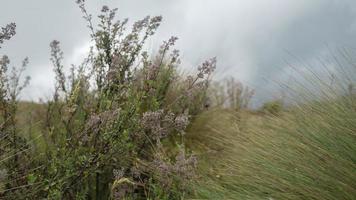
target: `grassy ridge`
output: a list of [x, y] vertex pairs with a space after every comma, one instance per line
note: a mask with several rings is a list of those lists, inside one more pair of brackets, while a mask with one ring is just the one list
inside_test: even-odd
[[201, 181], [202, 185], [198, 189], [197, 196], [201, 198], [216, 199], [356, 199], [356, 106], [354, 97], [346, 96], [335, 100], [304, 103], [282, 113], [276, 116], [243, 112], [235, 113], [228, 111], [215, 110], [200, 116], [190, 130], [189, 139], [192, 148], [201, 153], [200, 171], [202, 176]]

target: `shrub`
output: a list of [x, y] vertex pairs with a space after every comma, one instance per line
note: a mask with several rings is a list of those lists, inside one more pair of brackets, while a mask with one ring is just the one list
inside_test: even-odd
[[280, 113], [283, 109], [283, 105], [282, 101], [278, 100], [274, 100], [276, 101], [272, 101], [264, 103], [261, 109], [262, 112], [266, 114], [276, 115]]
[[251, 100], [254, 95], [255, 91], [247, 86], [243, 85], [243, 84], [232, 77], [228, 78], [224, 81], [219, 82], [215, 82], [209, 90], [210, 103], [212, 107], [222, 107], [231, 109], [237, 111], [243, 110], [247, 110]]
[[[30, 163], [28, 148], [31, 148], [19, 132], [21, 131], [16, 118], [18, 109], [18, 102], [19, 104], [18, 96], [22, 89], [28, 85], [30, 78], [28, 77], [21, 83], [22, 74], [28, 64], [28, 57], [23, 60], [21, 68], [14, 68], [9, 72], [10, 59], [4, 54], [0, 59], [0, 139], [0, 169], [1, 173], [0, 184], [0, 197], [9, 194], [16, 198], [17, 193], [13, 193], [13, 188], [17, 188], [21, 191], [21, 186], [28, 183], [26, 177], [30, 170], [31, 161]], [[12, 23], [5, 26], [0, 33], [0, 45], [6, 40], [9, 40], [15, 33], [16, 24]]]
[[[150, 59], [147, 52], [142, 50], [146, 40], [155, 33], [162, 20], [161, 16], [152, 17], [148, 16], [134, 23], [131, 30], [127, 29], [128, 20], [116, 20], [117, 9], [112, 9], [103, 5], [97, 27], [92, 21], [92, 16], [86, 11], [84, 0], [76, 0], [88, 25], [94, 45], [89, 50], [88, 55], [81, 65], [72, 67], [68, 76], [64, 71], [63, 53], [60, 47], [60, 42], [55, 40], [50, 44], [52, 61], [55, 74], [55, 90], [52, 98], [42, 104], [46, 109], [40, 121], [40, 131], [46, 147], [26, 152], [33, 157], [29, 164], [20, 169], [13, 165], [3, 168], [5, 162], [1, 162], [1, 197], [7, 199], [17, 197], [35, 199], [109, 199], [180, 199], [191, 192], [190, 185], [195, 173], [196, 157], [184, 146], [184, 131], [190, 122], [192, 115], [199, 113], [199, 106], [190, 104], [196, 97], [197, 91], [205, 93], [210, 77], [216, 66], [216, 58], [203, 62], [195, 76], [188, 76], [185, 81], [177, 76], [176, 69], [179, 64], [179, 51], [171, 49], [178, 38], [172, 37], [163, 43], [157, 55]], [[17, 94], [28, 83], [19, 86], [19, 76], [16, 72], [9, 80], [14, 82], [7, 82], [8, 78], [2, 71], [3, 98], [4, 116], [3, 121], [10, 131], [4, 132], [5, 137], [16, 135], [14, 118], [16, 114]], [[0, 36], [1, 43], [14, 34], [14, 24], [5, 28]], [[8, 174], [17, 174], [22, 177], [16, 184], [3, 184], [15, 178]], [[8, 62], [5, 58], [1, 62], [2, 69], [6, 69]], [[172, 93], [179, 79], [181, 88]], [[17, 142], [13, 148], [17, 151], [23, 151]], [[7, 121], [9, 115], [11, 125], [6, 125]], [[29, 141], [23, 140], [23, 145], [27, 145]], [[21, 72], [27, 63], [26, 59]], [[169, 95], [175, 98], [170, 100]]]

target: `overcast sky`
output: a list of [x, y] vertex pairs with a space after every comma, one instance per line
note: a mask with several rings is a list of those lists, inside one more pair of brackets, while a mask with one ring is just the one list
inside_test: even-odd
[[[180, 37], [176, 47], [181, 50], [186, 70], [190, 70], [206, 58], [217, 56], [218, 60], [218, 76], [231, 75], [254, 88], [258, 91], [269, 85], [268, 80], [281, 76], [286, 64], [292, 54], [308, 62], [324, 54], [330, 49], [336, 49], [342, 47], [356, 47], [356, 0], [350, 0], [109, 0], [87, 0], [88, 9], [93, 15], [97, 15], [103, 4], [119, 8], [119, 17], [124, 18], [129, 17], [132, 21], [142, 18], [147, 15], [162, 15], [164, 20], [162, 25], [155, 36], [148, 43], [149, 50], [157, 49], [161, 41], [173, 35]], [[52, 68], [49, 61], [49, 43], [54, 39], [61, 41], [62, 48], [64, 52], [67, 66], [78, 63], [80, 57], [87, 51], [89, 34], [80, 12], [73, 0], [0, 0], [0, 26], [12, 22], [17, 22], [17, 35], [0, 50], [0, 54], [7, 54], [12, 60], [14, 65], [20, 65], [21, 59], [28, 55], [30, 59], [28, 74], [32, 77], [31, 85], [25, 92], [25, 99], [37, 100], [39, 97], [48, 95], [52, 87], [53, 75]]]

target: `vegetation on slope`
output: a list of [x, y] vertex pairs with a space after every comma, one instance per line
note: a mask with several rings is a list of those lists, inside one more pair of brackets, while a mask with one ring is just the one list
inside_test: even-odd
[[[290, 85], [285, 85], [291, 99], [285, 102], [280, 99], [264, 104], [258, 112], [247, 107], [255, 91], [232, 79], [217, 83], [211, 83], [211, 76], [216, 66], [216, 59], [212, 58], [202, 63], [194, 76], [183, 76], [176, 73], [179, 65], [179, 51], [172, 49], [177, 38], [173, 37], [164, 42], [155, 57], [142, 50], [146, 40], [154, 34], [161, 22], [162, 17], [147, 17], [134, 23], [131, 29], [127, 28], [127, 20], [116, 20], [117, 10], [104, 6], [98, 18], [100, 23], [95, 27], [91, 16], [86, 10], [84, 0], [76, 0], [87, 23], [93, 44], [82, 64], [74, 67], [66, 75], [63, 64], [63, 54], [58, 41], [51, 42], [50, 47], [56, 82], [53, 97], [43, 102], [37, 103], [19, 102], [18, 95], [29, 82], [29, 77], [22, 82], [21, 75], [29, 62], [26, 58], [19, 69], [8, 70], [10, 61], [6, 55], [0, 59], [0, 199], [190, 199], [356, 199], [356, 125], [355, 62], [349, 58], [350, 72], [335, 75], [331, 73], [331, 84], [314, 73], [295, 88]], [[0, 30], [0, 45], [11, 38], [15, 33], [16, 26], [13, 22]]]
[[[91, 15], [86, 11], [84, 0], [77, 0], [78, 4], [88, 25], [94, 45], [88, 50], [88, 54], [81, 65], [72, 67], [68, 76], [63, 65], [63, 53], [60, 47], [60, 42], [55, 40], [50, 43], [51, 57], [55, 74], [55, 90], [52, 98], [40, 104], [20, 103], [18, 99], [19, 92], [29, 83], [29, 77], [21, 84], [21, 75], [29, 60], [24, 60], [22, 67], [18, 71], [15, 67], [9, 74], [8, 68], [10, 62], [7, 56], [0, 58], [0, 153], [0, 199], [168, 199], [181, 199], [191, 193], [190, 185], [194, 179], [197, 159], [184, 145], [184, 132], [192, 116], [202, 111], [204, 107], [205, 96], [210, 77], [216, 66], [216, 59], [212, 58], [202, 63], [194, 76], [180, 77], [175, 70], [180, 63], [178, 50], [172, 50], [177, 38], [173, 37], [163, 43], [155, 57], [142, 50], [146, 40], [154, 34], [162, 20], [161, 16], [152, 17], [148, 16], [134, 23], [131, 29], [127, 28], [128, 20], [116, 20], [117, 10], [103, 6], [99, 18], [99, 24], [95, 27]], [[8, 24], [0, 34], [0, 44], [9, 39], [15, 34], [16, 24]]]
[[314, 93], [301, 92], [299, 96], [305, 97], [303, 101], [288, 107], [276, 113], [275, 109], [271, 112], [265, 112], [266, 106], [263, 106], [263, 112], [234, 112], [230, 110], [215, 110], [202, 114], [190, 128], [188, 136], [190, 146], [200, 153], [200, 163], [199, 170], [202, 176], [197, 191], [197, 197], [211, 199], [351, 199], [355, 199], [356, 194], [356, 97], [351, 84], [345, 88], [346, 94], [342, 95], [334, 89], [322, 89], [323, 96], [316, 97]]

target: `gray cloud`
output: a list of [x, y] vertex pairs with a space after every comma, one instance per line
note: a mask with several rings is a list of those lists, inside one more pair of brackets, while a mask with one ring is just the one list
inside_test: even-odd
[[[155, 0], [136, 0], [100, 1], [88, 0], [88, 8], [95, 16], [100, 8], [100, 4], [108, 4], [119, 9], [120, 17], [128, 17], [134, 21], [147, 15], [160, 15], [164, 16], [164, 21], [158, 32], [148, 43], [148, 48], [153, 50], [157, 48], [162, 40], [166, 39], [171, 35], [177, 35], [180, 39], [176, 47], [181, 50], [185, 65], [185, 69], [192, 70], [192, 66], [196, 65], [206, 58], [214, 56], [218, 56], [219, 66], [218, 76], [232, 75], [260, 91], [270, 84], [267, 80], [283, 76], [283, 70], [286, 66], [285, 59], [289, 59], [288, 51], [308, 62], [321, 55], [329, 48], [333, 48], [356, 45], [356, 0], [290, 0], [286, 1], [278, 0], [268, 0], [264, 1], [254, 0]], [[54, 39], [60, 40], [68, 63], [77, 62], [77, 58], [84, 52], [88, 41], [88, 32], [79, 10], [72, 0], [57, 1], [53, 0], [35, 0], [31, 1], [15, 0], [2, 0], [0, 10], [0, 25], [13, 21], [17, 23], [18, 27], [16, 37], [3, 48], [0, 53], [6, 52], [17, 64], [23, 56], [29, 56], [31, 61], [28, 72], [33, 78], [31, 86], [26, 92], [26, 98], [35, 99], [44, 94], [50, 89], [53, 75], [49, 60], [49, 42]]]

